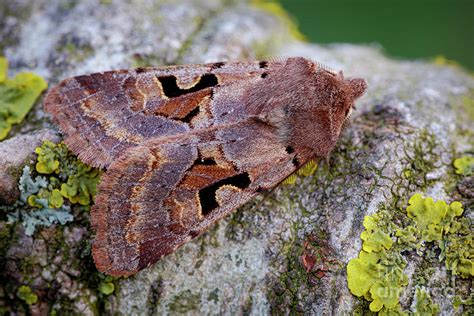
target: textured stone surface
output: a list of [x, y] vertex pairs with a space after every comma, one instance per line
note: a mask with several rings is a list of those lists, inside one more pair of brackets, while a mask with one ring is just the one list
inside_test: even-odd
[[[389, 59], [374, 47], [346, 45], [320, 46], [299, 42], [292, 38], [288, 26], [284, 20], [243, 1], [154, 1], [136, 0], [127, 2], [71, 1], [17, 1], [1, 5], [8, 8], [0, 11], [0, 32], [5, 38], [4, 48], [13, 72], [28, 70], [44, 75], [52, 84], [68, 76], [91, 72], [149, 64], [155, 65], [239, 59], [265, 55], [298, 55], [312, 58], [336, 70], [343, 69], [346, 76], [356, 75], [368, 79], [369, 90], [359, 103], [351, 124], [327, 163], [323, 163], [314, 176], [298, 180], [295, 186], [281, 186], [261, 204], [250, 202], [207, 233], [153, 266], [130, 278], [108, 281], [115, 284], [114, 294], [106, 295], [98, 291], [105, 278], [94, 269], [89, 252], [91, 237], [87, 211], [76, 209], [74, 224], [41, 230], [32, 237], [25, 236], [21, 225], [12, 226], [0, 221], [1, 268], [0, 309], [38, 312], [52, 310], [89, 314], [99, 313], [144, 314], [178, 313], [199, 314], [264, 314], [269, 313], [342, 314], [368, 305], [350, 294], [346, 285], [346, 263], [359, 253], [363, 217], [382, 208], [404, 208], [413, 193], [418, 192], [448, 201], [459, 200], [469, 206], [468, 197], [457, 192], [452, 165], [453, 159], [472, 150], [472, 119], [465, 108], [473, 98], [474, 78], [454, 67]], [[437, 295], [433, 298], [444, 314], [463, 313], [463, 308], [453, 310], [452, 299], [440, 286], [466, 298], [471, 281], [451, 277], [440, 262], [427, 285]], [[307, 271], [302, 259], [310, 244], [325, 255], [318, 271]], [[39, 303], [29, 306], [19, 304], [15, 294], [20, 284], [28, 284], [39, 297]], [[406, 310], [410, 308], [416, 282], [411, 282], [402, 296], [401, 305]], [[407, 254], [409, 265], [405, 272], [414, 278], [421, 259], [414, 254]], [[33, 120], [47, 124], [40, 105], [26, 124]], [[457, 186], [469, 189], [465, 180]], [[466, 216], [472, 216], [472, 210], [467, 207]], [[412, 177], [403, 176], [407, 169]], [[7, 141], [2, 146], [15, 146]]]
[[17, 182], [21, 173], [21, 166], [25, 164], [25, 160], [34, 153], [35, 148], [39, 146], [43, 141], [48, 140], [55, 142], [60, 140], [58, 135], [53, 129], [44, 129], [28, 134], [19, 135], [10, 139], [0, 142], [0, 203], [12, 203], [19, 197], [18, 186]]

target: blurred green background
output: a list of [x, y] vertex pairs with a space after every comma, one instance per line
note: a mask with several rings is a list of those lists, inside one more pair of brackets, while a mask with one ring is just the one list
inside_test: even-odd
[[387, 54], [393, 57], [406, 58], [420, 58], [429, 59], [440, 55], [460, 63], [467, 69], [474, 70], [474, 0], [280, 0], [281, 5], [296, 19], [300, 30], [311, 42], [322, 43], [346, 42], [353, 43], [379, 43]]

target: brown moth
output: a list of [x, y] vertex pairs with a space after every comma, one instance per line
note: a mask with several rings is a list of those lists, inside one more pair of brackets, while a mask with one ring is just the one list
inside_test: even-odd
[[311, 159], [326, 157], [334, 147], [345, 121], [354, 105], [354, 101], [364, 93], [366, 86], [364, 79], [344, 79], [342, 73], [334, 73], [305, 58], [295, 57], [277, 61], [233, 62], [110, 71], [66, 79], [48, 93], [43, 104], [65, 135], [65, 143], [85, 163], [105, 169], [91, 213], [91, 220], [96, 233], [92, 251], [96, 266], [100, 271], [114, 276], [131, 275], [152, 264], [202, 233], [214, 223], [259, 193], [272, 188]]

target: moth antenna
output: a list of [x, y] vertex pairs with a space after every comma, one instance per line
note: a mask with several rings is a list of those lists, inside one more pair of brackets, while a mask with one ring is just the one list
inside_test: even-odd
[[283, 63], [284, 62], [289, 58], [292, 56], [266, 56], [261, 60], [265, 60], [269, 62], [279, 62]]
[[317, 61], [312, 60], [312, 62], [316, 64], [318, 68], [334, 74], [337, 75], [337, 72], [325, 64], [322, 63]]

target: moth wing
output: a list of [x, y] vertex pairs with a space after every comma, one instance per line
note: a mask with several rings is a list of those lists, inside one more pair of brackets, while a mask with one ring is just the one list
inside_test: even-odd
[[127, 70], [119, 70], [74, 77], [64, 80], [47, 93], [44, 103], [45, 110], [52, 114], [53, 120], [65, 134], [65, 143], [83, 162], [96, 167], [106, 167], [124, 151], [152, 138], [183, 133], [190, 129], [190, 120], [202, 104], [210, 101], [214, 87], [243, 79], [248, 79], [250, 73], [259, 70], [259, 64], [255, 62], [239, 62], [235, 63], [221, 63], [181, 66], [140, 68]]
[[152, 140], [127, 151], [116, 161], [112, 163], [102, 178], [91, 217], [97, 233], [93, 248], [93, 254], [96, 265], [100, 271], [113, 275], [130, 275], [152, 264], [203, 232], [215, 222], [263, 190], [271, 188], [295, 170], [294, 153], [289, 153], [273, 128], [250, 121], [234, 125], [223, 127], [213, 134], [209, 132], [193, 136], [185, 135], [166, 143], [162, 139]]
[[49, 91], [45, 98], [44, 105], [46, 111], [52, 114], [53, 121], [57, 124], [65, 135], [64, 141], [73, 152], [84, 162], [95, 167], [106, 167], [122, 152], [128, 148], [135, 146], [148, 138], [163, 135], [184, 132], [186, 128], [185, 124], [179, 121], [167, 120], [166, 117], [145, 112], [144, 108], [158, 105], [164, 101], [159, 84], [154, 78], [163, 72], [157, 71], [148, 71], [140, 73], [133, 70], [121, 70], [74, 77], [66, 79]]
[[156, 241], [156, 245], [167, 251], [170, 242], [178, 237], [171, 229], [165, 226], [170, 223], [170, 214], [164, 206], [164, 200], [178, 183], [187, 169], [191, 166], [196, 156], [196, 150], [189, 146], [177, 147], [158, 147], [138, 146], [127, 152], [111, 164], [108, 170], [102, 177], [98, 189], [98, 193], [91, 211], [91, 221], [96, 230], [96, 235], [92, 250], [96, 266], [100, 271], [113, 275], [129, 275], [143, 268], [142, 252], [147, 251], [140, 246], [147, 239], [159, 233], [161, 239]]

